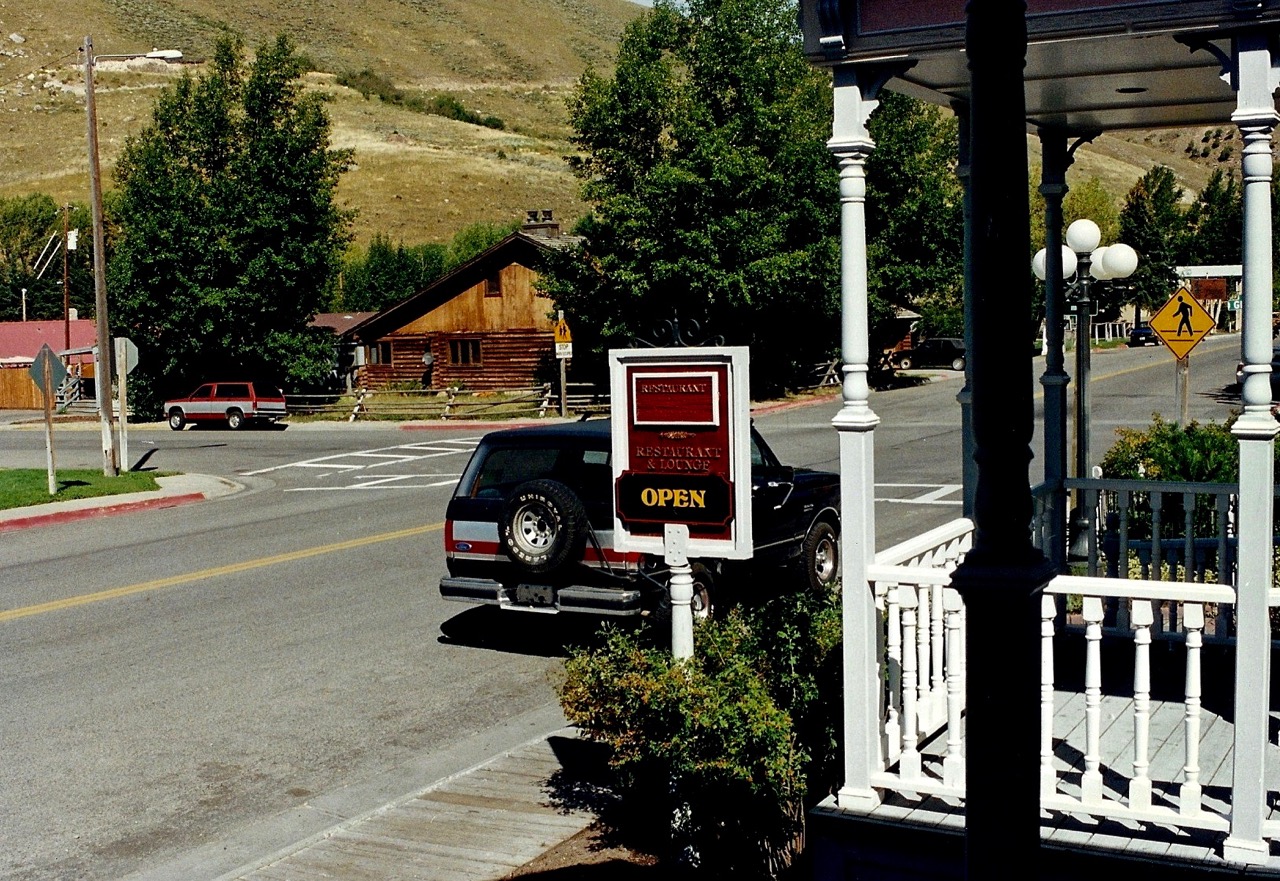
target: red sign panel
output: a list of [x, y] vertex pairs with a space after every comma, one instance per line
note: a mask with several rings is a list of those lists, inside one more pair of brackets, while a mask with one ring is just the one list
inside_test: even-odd
[[661, 535], [663, 523], [687, 523], [692, 536], [728, 539], [732, 519], [733, 480], [729, 430], [728, 366], [722, 364], [690, 369], [686, 364], [654, 365], [626, 365], [628, 431], [626, 443], [630, 468], [618, 479], [616, 497], [619, 518], [635, 533]]
[[673, 370], [656, 372], [637, 368], [629, 371], [631, 383], [632, 424], [639, 426], [667, 426], [714, 427], [722, 423], [720, 402], [723, 398], [724, 371], [689, 371]]

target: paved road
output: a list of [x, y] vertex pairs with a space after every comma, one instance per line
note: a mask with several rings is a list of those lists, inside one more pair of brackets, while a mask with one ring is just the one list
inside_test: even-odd
[[[230, 476], [247, 487], [238, 494], [203, 504], [0, 535], [0, 731], [7, 758], [0, 766], [0, 877], [19, 879], [113, 879], [167, 865], [201, 865], [210, 878], [325, 827], [324, 804], [376, 806], [523, 739], [538, 725], [554, 727], [553, 684], [565, 644], [590, 638], [582, 622], [500, 614], [443, 603], [436, 594], [444, 501], [478, 435], [473, 427], [409, 432], [395, 427], [331, 426], [260, 432], [134, 430], [130, 447], [143, 466]], [[878, 532], [882, 546], [959, 514], [959, 377], [940, 371], [928, 385], [876, 393]], [[1151, 410], [1173, 411], [1171, 361], [1165, 350], [1101, 353], [1094, 358], [1095, 450], [1104, 450], [1117, 424], [1147, 424]], [[837, 468], [833, 402], [761, 415], [756, 423], [785, 459], [800, 465]], [[1193, 416], [1222, 419], [1231, 407], [1236, 338], [1206, 342], [1193, 358]], [[40, 431], [0, 431], [0, 454], [7, 465], [44, 465]], [[59, 431], [59, 463], [97, 466], [97, 435], [92, 429]]]

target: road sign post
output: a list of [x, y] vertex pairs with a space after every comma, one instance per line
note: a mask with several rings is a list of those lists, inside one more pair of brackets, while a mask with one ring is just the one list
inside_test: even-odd
[[1178, 289], [1169, 299], [1151, 318], [1150, 325], [1176, 358], [1175, 373], [1175, 391], [1178, 402], [1178, 425], [1184, 425], [1188, 422], [1189, 399], [1189, 353], [1214, 329], [1216, 322], [1212, 316], [1185, 286]]
[[58, 388], [68, 375], [65, 367], [46, 342], [35, 357], [30, 372], [33, 379], [42, 392], [45, 416], [46, 436], [46, 454], [48, 478], [48, 491], [51, 496], [56, 495], [57, 489], [55, 460], [52, 427], [53, 402]]
[[566, 383], [566, 361], [572, 357], [572, 337], [563, 312], [559, 310], [557, 323], [555, 330], [555, 342], [556, 356], [559, 363], [559, 376], [560, 382], [559, 409], [561, 418], [567, 417]]
[[124, 337], [118, 337], [114, 339], [115, 359], [117, 373], [119, 421], [119, 445], [122, 468], [126, 471], [131, 470], [129, 464], [127, 425], [127, 375], [136, 366], [138, 359], [138, 349], [131, 339]]

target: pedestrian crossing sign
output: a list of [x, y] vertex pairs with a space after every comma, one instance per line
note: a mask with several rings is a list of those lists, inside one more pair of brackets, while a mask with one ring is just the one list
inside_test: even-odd
[[1186, 287], [1182, 287], [1149, 319], [1152, 328], [1178, 360], [1185, 359], [1193, 348], [1215, 328], [1215, 320]]

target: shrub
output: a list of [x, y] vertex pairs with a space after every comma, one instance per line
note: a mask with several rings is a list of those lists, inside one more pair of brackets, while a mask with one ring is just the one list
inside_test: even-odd
[[359, 91], [365, 99], [375, 96], [384, 102], [416, 112], [445, 117], [466, 123], [500, 130], [505, 129], [505, 122], [496, 116], [483, 116], [467, 109], [454, 97], [442, 94], [431, 96], [420, 93], [409, 93], [397, 87], [385, 77], [368, 69], [358, 72], [344, 72], [337, 77], [338, 84]]
[[770, 877], [790, 863], [795, 852], [806, 806], [829, 793], [834, 777], [839, 699], [838, 680], [839, 610], [834, 596], [807, 593], [781, 595], [754, 610], [733, 609], [726, 618], [697, 627], [693, 659], [675, 662], [667, 650], [646, 644], [646, 632], [611, 631], [600, 648], [572, 652], [559, 693], [567, 718], [591, 738], [612, 747], [611, 765], [622, 804], [619, 824], [635, 840], [669, 856], [684, 853], [713, 874], [752, 878]]

